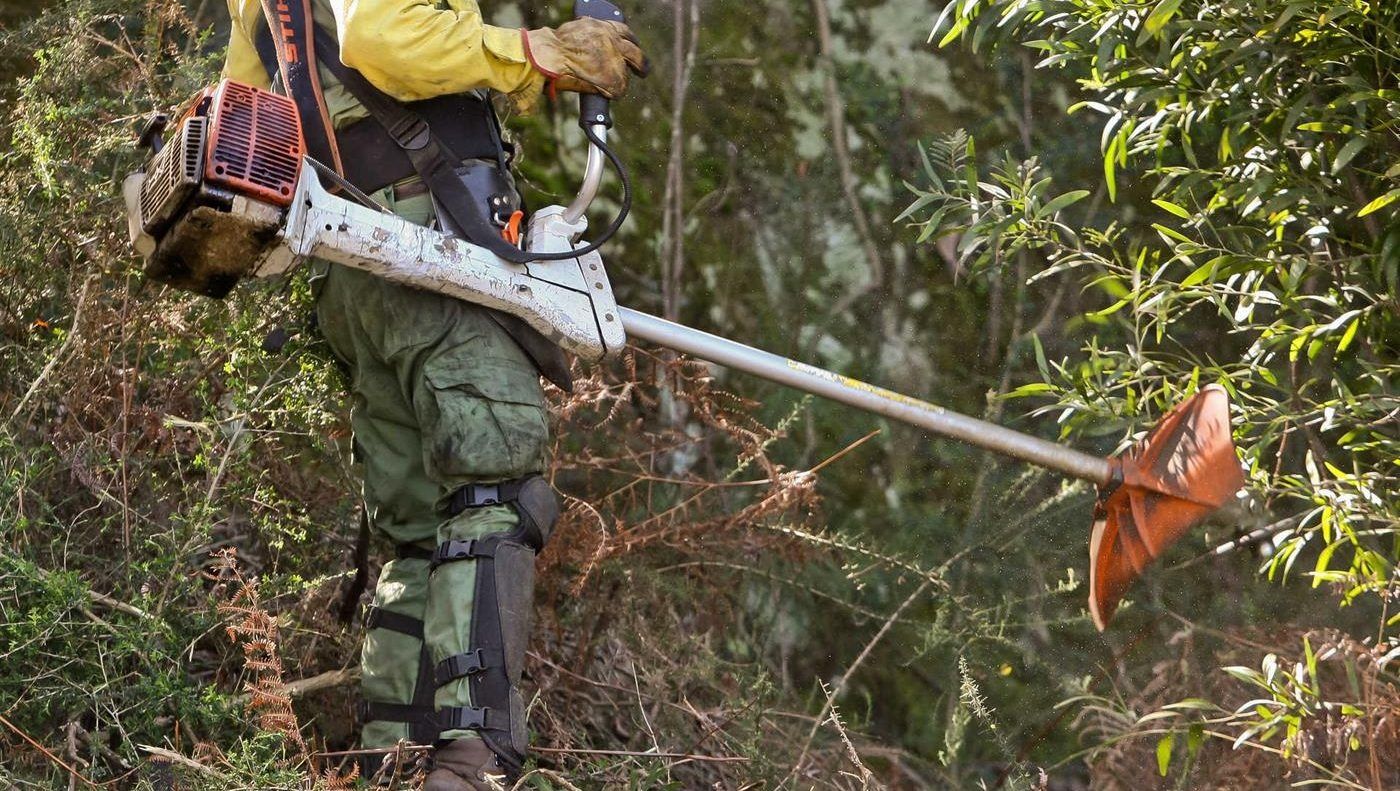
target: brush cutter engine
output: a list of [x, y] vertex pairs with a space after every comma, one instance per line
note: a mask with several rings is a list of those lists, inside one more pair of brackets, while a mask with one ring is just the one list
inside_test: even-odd
[[129, 229], [139, 252], [146, 258], [145, 273], [150, 279], [213, 298], [224, 298], [276, 237], [285, 211], [292, 201], [305, 148], [295, 106], [289, 99], [228, 80], [201, 93], [180, 118], [168, 143], [160, 140], [168, 121], [162, 114], [151, 119], [141, 137], [154, 153], [144, 169], [127, 180]]
[[399, 218], [305, 155], [297, 107], [290, 99], [227, 79], [200, 94], [175, 125], [168, 142], [162, 139], [169, 122], [162, 116], [153, 117], [141, 137], [154, 153], [143, 168], [129, 175], [123, 186], [131, 243], [144, 259], [147, 278], [204, 296], [224, 298], [242, 278], [279, 276], [313, 257], [367, 271], [392, 281], [453, 296], [519, 317], [556, 344], [587, 361], [597, 361], [620, 350], [626, 342], [622, 321], [599, 253], [581, 250], [575, 241], [586, 231], [586, 219], [556, 205], [535, 212], [523, 237], [523, 250], [551, 258], [511, 264], [479, 245]]

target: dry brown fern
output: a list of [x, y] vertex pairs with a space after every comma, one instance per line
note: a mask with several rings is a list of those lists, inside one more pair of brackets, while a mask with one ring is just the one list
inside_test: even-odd
[[319, 791], [348, 791], [356, 787], [360, 777], [360, 770], [359, 763], [351, 764], [350, 770], [343, 774], [336, 768], [328, 768], [322, 771], [319, 784]]
[[240, 570], [235, 550], [230, 548], [217, 552], [214, 568], [221, 583], [216, 593], [219, 600], [218, 611], [227, 622], [226, 633], [229, 639], [241, 645], [245, 659], [245, 667], [251, 678], [244, 685], [248, 695], [246, 707], [250, 715], [255, 715], [262, 730], [280, 735], [300, 760], [307, 761], [308, 751], [287, 687], [284, 668], [278, 652], [278, 628], [276, 618], [269, 613], [261, 598], [257, 580], [246, 578]]

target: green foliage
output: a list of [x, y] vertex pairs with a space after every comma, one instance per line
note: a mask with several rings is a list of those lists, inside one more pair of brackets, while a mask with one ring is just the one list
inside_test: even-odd
[[[1385, 605], [1396, 593], [1394, 569], [1400, 558], [1400, 433], [1397, 429], [1400, 329], [1396, 300], [1400, 242], [1396, 168], [1400, 9], [1383, 2], [1127, 2], [973, 0], [948, 4], [939, 23], [943, 43], [1006, 35], [1038, 53], [1040, 67], [1064, 70], [1077, 80], [1085, 97], [1068, 111], [1100, 123], [1104, 189], [1113, 201], [1127, 183], [1150, 193], [1152, 210], [1081, 211], [1074, 203], [1089, 193], [1055, 186], [1035, 162], [1000, 164], [978, 178], [969, 141], [957, 136], [930, 147], [931, 178], [914, 188], [923, 235], [957, 234], [961, 254], [976, 267], [993, 267], [1028, 249], [1044, 263], [1031, 282], [1069, 273], [1107, 304], [1080, 317], [1094, 331], [1078, 358], [1043, 363], [1044, 380], [1011, 395], [1055, 399], [1039, 412], [1058, 414], [1067, 434], [1091, 427], [1141, 426], [1207, 381], [1225, 384], [1236, 404], [1236, 437], [1249, 478], [1252, 507], [1276, 551], [1261, 566], [1267, 578], [1284, 582], [1295, 569], [1379, 619], [1378, 646], [1397, 647]], [[1284, 673], [1272, 654], [1261, 671], [1229, 670], [1266, 690], [1273, 700], [1236, 739], [1297, 744], [1299, 731], [1320, 718], [1304, 675]], [[1354, 778], [1345, 756], [1333, 756], [1325, 771]], [[1174, 747], [1164, 739], [1157, 757], [1165, 768]]]
[[[268, 757], [254, 759], [261, 736], [243, 712], [237, 654], [225, 636], [205, 574], [210, 549], [239, 543], [249, 563], [278, 567], [280, 544], [307, 541], [305, 525], [331, 523], [350, 506], [317, 494], [318, 452], [333, 446], [335, 370], [304, 355], [276, 359], [257, 352], [262, 332], [298, 309], [269, 288], [251, 289], [226, 304], [180, 298], [143, 284], [127, 247], [117, 184], [140, 157], [130, 141], [137, 118], [153, 109], [175, 107], [208, 81], [220, 58], [178, 2], [151, 2], [138, 13], [116, 0], [75, 0], [15, 31], [0, 32], [6, 64], [27, 53], [26, 77], [6, 85], [0, 132], [11, 144], [0, 158], [0, 399], [0, 694], [8, 725], [0, 734], [0, 782], [45, 788], [68, 779], [21, 738], [24, 733], [54, 745], [92, 781], [161, 784], [145, 774], [143, 744], [188, 750], [207, 740], [223, 744], [231, 769], [222, 787], [259, 786]], [[299, 593], [336, 564], [288, 552], [285, 573], [269, 589]], [[306, 477], [279, 474], [295, 464]], [[251, 452], [253, 436], [265, 451]]]

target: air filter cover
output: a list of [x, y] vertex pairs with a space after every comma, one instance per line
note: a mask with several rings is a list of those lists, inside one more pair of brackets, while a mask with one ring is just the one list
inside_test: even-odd
[[235, 193], [284, 207], [290, 206], [305, 149], [296, 105], [290, 98], [226, 79], [215, 90], [207, 113], [211, 122], [205, 166], [205, 181]]

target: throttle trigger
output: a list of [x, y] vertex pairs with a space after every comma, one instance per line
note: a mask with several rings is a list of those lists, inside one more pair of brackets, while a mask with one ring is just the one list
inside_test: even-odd
[[504, 240], [513, 245], [519, 246], [521, 235], [520, 229], [524, 216], [524, 212], [520, 210], [516, 210], [510, 216], [502, 229], [501, 234]]

